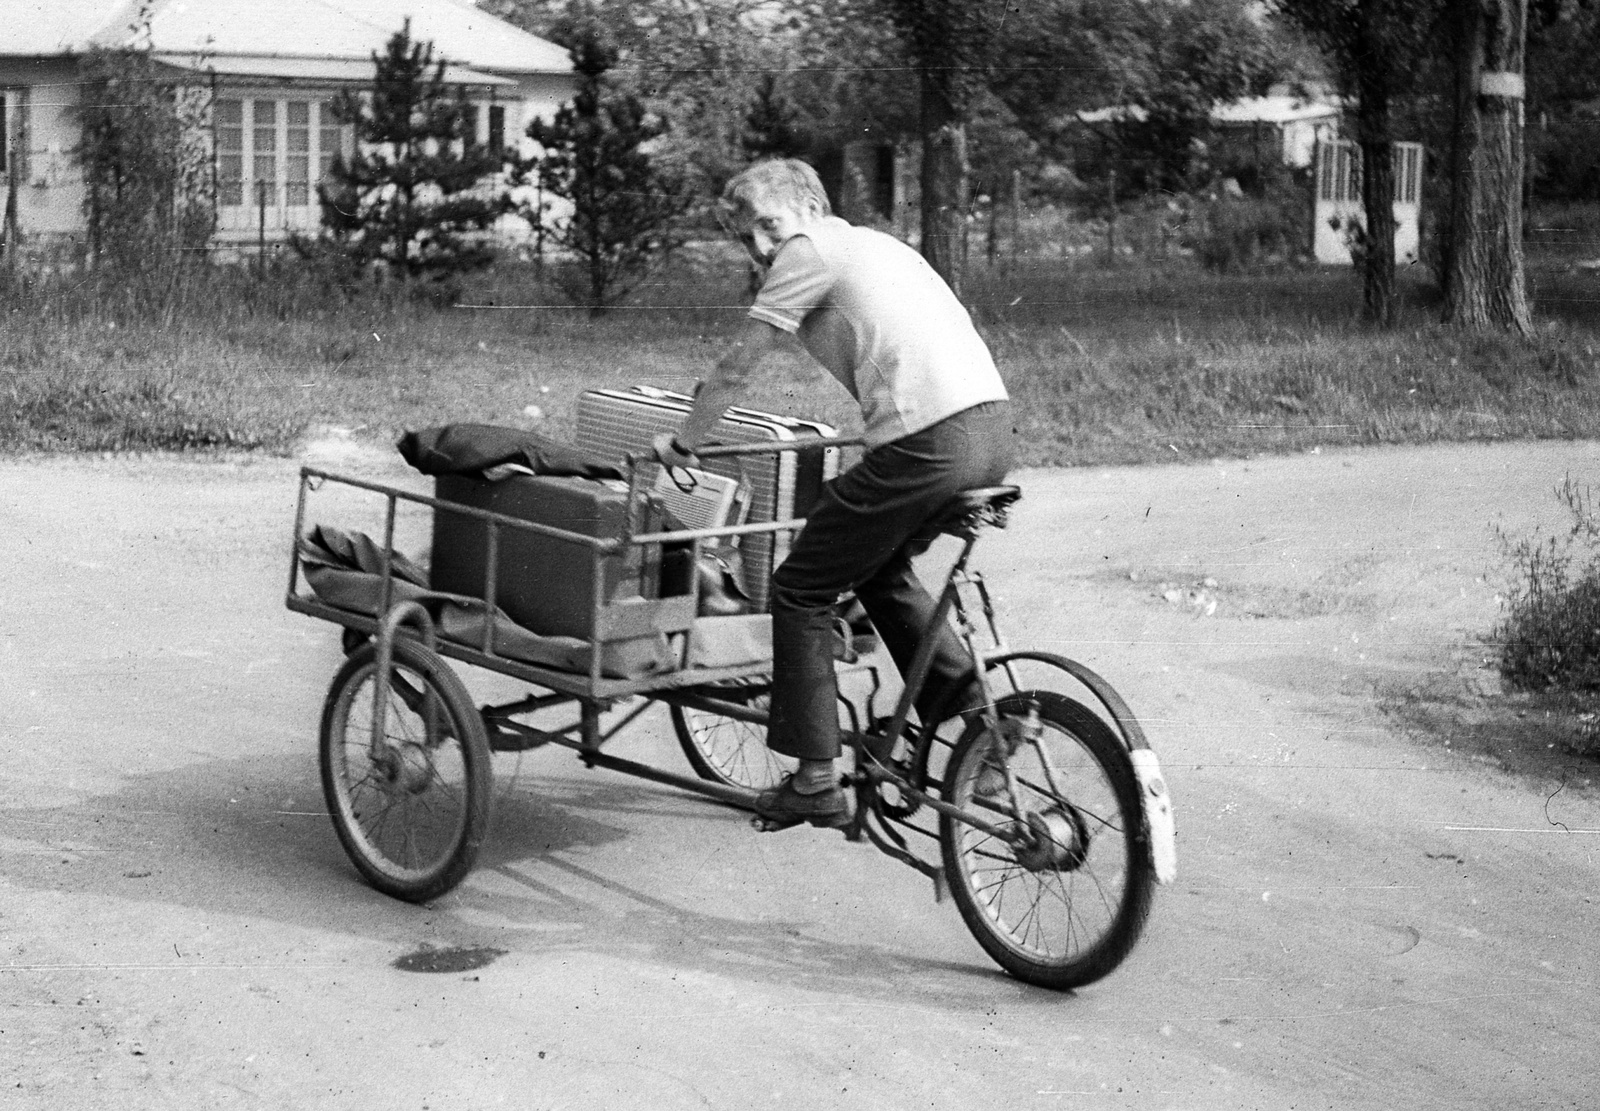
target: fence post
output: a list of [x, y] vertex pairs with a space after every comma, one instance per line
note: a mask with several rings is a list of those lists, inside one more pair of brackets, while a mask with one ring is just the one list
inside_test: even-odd
[[1107, 231], [1108, 263], [1114, 265], [1116, 261], [1116, 235], [1118, 211], [1116, 188], [1116, 172], [1113, 167], [1108, 174], [1108, 212]]
[[542, 176], [537, 184], [535, 215], [535, 255], [536, 277], [542, 281], [544, 274], [545, 252], [544, 192]]
[[4, 254], [6, 264], [13, 270], [18, 269], [20, 225], [18, 209], [17, 171], [19, 160], [10, 142], [5, 144], [7, 164], [4, 168], [7, 178], [4, 221]]
[[264, 276], [266, 271], [266, 244], [265, 229], [266, 219], [265, 215], [267, 183], [263, 181], [256, 181], [256, 188], [258, 203], [258, 269], [260, 274]]
[[1011, 243], [1011, 256], [1014, 264], [1021, 251], [1021, 170], [1013, 168], [1011, 176], [1010, 203]]
[[998, 190], [991, 188], [989, 192], [989, 200], [986, 239], [986, 261], [989, 268], [993, 270], [997, 257], [997, 243], [1000, 203], [997, 194]]

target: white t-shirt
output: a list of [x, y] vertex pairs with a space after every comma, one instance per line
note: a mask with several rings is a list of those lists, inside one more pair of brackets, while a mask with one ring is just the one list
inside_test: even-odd
[[975, 405], [1008, 397], [990, 354], [964, 307], [917, 251], [888, 235], [828, 216], [781, 245], [749, 315], [797, 336], [810, 354], [844, 385], [862, 407], [867, 445], [876, 447], [919, 431]]

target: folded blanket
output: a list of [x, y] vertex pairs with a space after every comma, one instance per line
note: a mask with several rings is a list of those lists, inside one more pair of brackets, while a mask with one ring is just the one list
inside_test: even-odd
[[396, 447], [405, 460], [424, 475], [479, 474], [490, 468], [510, 463], [525, 466], [535, 474], [617, 479], [623, 476], [617, 461], [519, 429], [472, 423], [460, 423], [404, 433]]
[[[391, 566], [390, 602], [415, 601], [427, 608], [439, 636], [467, 647], [482, 649], [486, 626], [493, 626], [493, 649], [497, 655], [552, 669], [581, 673], [589, 672], [594, 651], [590, 642], [581, 638], [538, 635], [511, 621], [498, 607], [487, 606], [483, 599], [427, 589], [425, 576], [400, 553], [395, 553]], [[335, 607], [375, 617], [383, 611], [382, 549], [366, 535], [349, 533], [326, 526], [316, 526], [298, 545], [305, 580], [320, 600]], [[678, 653], [663, 633], [624, 641], [608, 642], [601, 646], [600, 671], [606, 677], [630, 679], [677, 668]]]

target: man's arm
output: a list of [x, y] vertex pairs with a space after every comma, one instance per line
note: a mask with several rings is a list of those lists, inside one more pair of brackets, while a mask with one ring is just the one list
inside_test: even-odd
[[751, 374], [765, 356], [781, 347], [786, 333], [771, 324], [747, 318], [735, 336], [730, 348], [717, 363], [697, 393], [691, 412], [676, 437], [676, 448], [691, 452], [703, 442], [716, 422], [730, 405], [734, 404], [745, 391]]

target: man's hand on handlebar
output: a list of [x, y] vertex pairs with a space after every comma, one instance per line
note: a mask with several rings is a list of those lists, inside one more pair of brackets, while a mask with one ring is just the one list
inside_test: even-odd
[[674, 433], [663, 432], [653, 438], [653, 449], [656, 459], [669, 468], [688, 468], [696, 465], [698, 461], [694, 453], [683, 448], [678, 443]]

